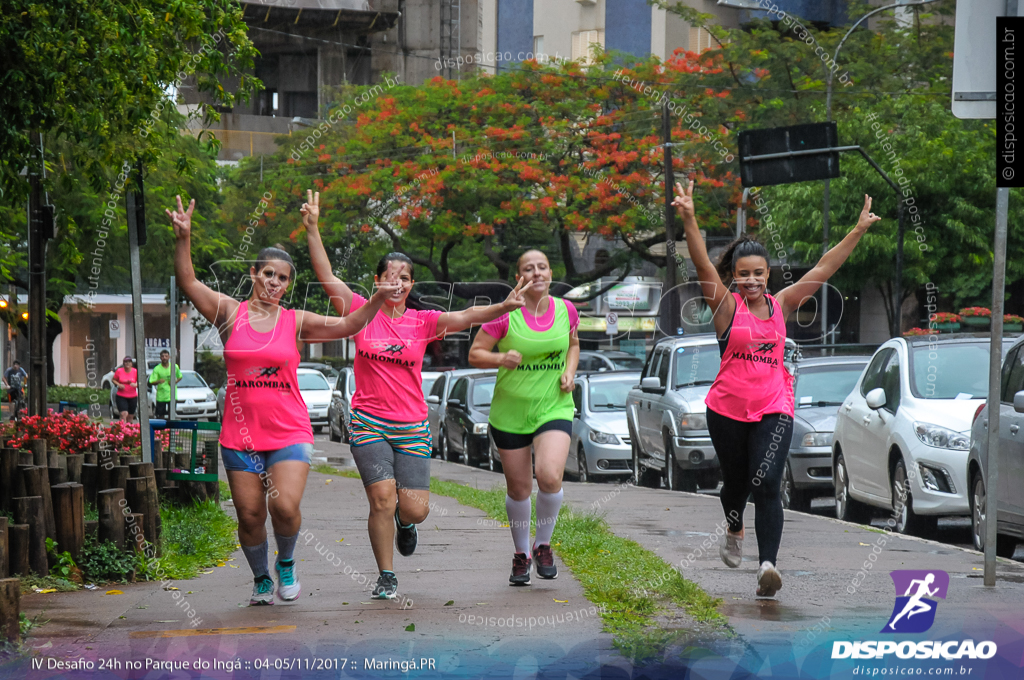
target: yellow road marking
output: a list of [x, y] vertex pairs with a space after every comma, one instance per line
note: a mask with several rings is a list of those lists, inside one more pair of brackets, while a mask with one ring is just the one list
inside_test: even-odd
[[139, 631], [130, 633], [129, 637], [133, 639], [144, 638], [164, 638], [198, 636], [223, 635], [266, 634], [276, 634], [296, 631], [297, 626], [293, 625], [280, 625], [282, 626], [260, 627], [218, 628], [204, 629], [191, 629], [156, 631]]

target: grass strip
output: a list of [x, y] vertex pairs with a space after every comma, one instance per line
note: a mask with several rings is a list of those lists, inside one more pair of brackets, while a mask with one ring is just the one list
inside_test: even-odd
[[[682, 577], [679, 572], [657, 555], [633, 541], [615, 535], [602, 516], [562, 506], [552, 540], [552, 547], [582, 585], [587, 599], [601, 608], [604, 630], [613, 634], [615, 646], [627, 657], [639, 661], [656, 657], [669, 645], [693, 631], [666, 631], [658, 626], [655, 617], [674, 606], [681, 608], [695, 620], [724, 634], [728, 621], [717, 609], [723, 600], [710, 596], [696, 584]], [[454, 498], [459, 503], [480, 509], [496, 520], [508, 522], [505, 506], [506, 489], [500, 486], [484, 490], [431, 477], [430, 492]]]
[[193, 578], [201, 570], [224, 562], [237, 548], [237, 522], [223, 510], [218, 502], [209, 499], [207, 502], [161, 508], [162, 532], [162, 554], [155, 566], [146, 569], [146, 576], [177, 580]]
[[351, 478], [361, 478], [357, 470], [340, 470], [326, 463], [319, 463], [311, 466], [311, 470], [323, 474], [334, 475]]

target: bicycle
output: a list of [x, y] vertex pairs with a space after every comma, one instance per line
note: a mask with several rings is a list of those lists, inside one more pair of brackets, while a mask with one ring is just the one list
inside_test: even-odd
[[8, 400], [13, 406], [13, 411], [10, 420], [13, 421], [20, 421], [22, 410], [27, 409], [27, 403], [24, 398], [24, 390], [12, 388], [8, 390]]

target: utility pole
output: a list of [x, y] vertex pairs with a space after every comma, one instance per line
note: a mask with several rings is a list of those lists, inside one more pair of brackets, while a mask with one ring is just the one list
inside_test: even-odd
[[175, 408], [176, 404], [176, 378], [177, 346], [177, 309], [176, 278], [173, 274], [170, 278], [170, 372], [169, 380], [170, 394], [169, 412], [168, 415], [169, 420], [174, 420], [176, 416]]
[[28, 405], [30, 415], [42, 415], [46, 413], [48, 364], [46, 340], [46, 273], [45, 269], [46, 241], [53, 236], [53, 206], [44, 205], [42, 182], [44, 157], [42, 151], [42, 134], [32, 133], [32, 146], [40, 151], [38, 164], [30, 161], [28, 174], [30, 185], [28, 212], [29, 240], [29, 334], [30, 362], [28, 381], [29, 398]]
[[674, 221], [674, 212], [672, 204], [675, 180], [674, 179], [671, 134], [671, 126], [670, 111], [666, 100], [662, 108], [662, 128], [664, 153], [665, 195], [666, 262], [663, 302], [668, 304], [668, 310], [665, 316], [667, 326], [666, 335], [675, 335], [679, 327], [678, 313], [680, 305], [676, 303], [679, 292], [675, 290], [677, 265], [676, 244]]
[[139, 248], [146, 243], [143, 182], [141, 161], [137, 161], [126, 197], [127, 226], [129, 238], [135, 356], [138, 366], [138, 410], [143, 462], [154, 462], [150, 442], [147, 362], [145, 354], [145, 337], [142, 298], [141, 270]]

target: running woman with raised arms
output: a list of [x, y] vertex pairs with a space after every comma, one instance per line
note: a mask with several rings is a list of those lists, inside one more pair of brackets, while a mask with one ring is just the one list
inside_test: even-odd
[[[378, 599], [395, 599], [399, 582], [393, 568], [393, 545], [404, 557], [414, 553], [418, 539], [416, 525], [424, 521], [428, 515], [431, 445], [426, 403], [422, 391], [422, 364], [426, 346], [450, 332], [457, 332], [491, 320], [523, 306], [522, 283], [511, 292], [504, 303], [454, 312], [410, 309], [405, 305], [414, 283], [412, 260], [402, 253], [389, 253], [378, 262], [376, 280], [385, 275], [396, 277], [400, 284], [366, 328], [355, 336], [356, 356], [353, 365], [357, 387], [351, 408], [351, 450], [370, 504], [368, 532], [380, 575], [371, 597]], [[351, 310], [362, 310], [367, 301], [334, 276], [318, 231], [319, 195], [310, 191], [302, 210], [313, 268], [338, 313], [343, 316]]]
[[[708, 429], [720, 462], [723, 480], [720, 498], [729, 526], [720, 546], [720, 555], [727, 567], [738, 568], [742, 562], [743, 514], [749, 495], [753, 494], [758, 551], [757, 596], [772, 597], [781, 587], [781, 577], [776, 567], [784, 520], [780, 486], [792, 436], [794, 410], [792, 380], [783, 363], [787, 318], [831, 277], [848, 258], [870, 225], [881, 218], [870, 212], [872, 200], [867, 194], [858, 223], [838, 245], [829, 250], [807, 274], [774, 297], [766, 292], [769, 273], [768, 252], [761, 243], [744, 236], [729, 245], [716, 268], [710, 260], [695, 219], [693, 196], [693, 180], [685, 191], [678, 183], [673, 201], [684, 224], [686, 240], [706, 300], [714, 312], [713, 321], [722, 357], [718, 375], [705, 400]], [[729, 285], [734, 283], [739, 291], [730, 293]]]
[[[538, 250], [528, 250], [520, 256], [517, 266], [518, 285], [529, 284], [523, 289], [527, 306], [481, 327], [470, 350], [469, 363], [477, 368], [499, 368], [489, 414], [490, 431], [500, 455], [507, 486], [506, 505], [514, 547], [510, 586], [530, 585], [531, 566], [535, 559], [537, 576], [552, 580], [558, 575], [550, 543], [563, 498], [562, 479], [570, 443], [574, 405], [571, 395], [579, 359], [578, 313], [570, 302], [548, 295], [552, 275], [547, 256]], [[534, 452], [535, 472], [538, 486], [535, 541], [530, 545], [531, 496], [534, 472], [531, 465], [531, 447]], [[491, 351], [497, 343], [498, 352]]]
[[220, 441], [222, 458], [238, 519], [239, 542], [255, 578], [250, 605], [273, 605], [274, 584], [269, 574], [266, 518], [269, 510], [278, 550], [275, 568], [278, 578], [278, 597], [289, 602], [298, 598], [301, 592], [293, 555], [301, 523], [300, 504], [308, 473], [314, 439], [306, 406], [298, 390], [297, 367], [300, 360], [297, 342], [322, 342], [351, 336], [365, 325], [397, 287], [394, 282], [384, 283], [361, 310], [340, 321], [308, 312], [281, 308], [279, 301], [296, 275], [290, 255], [277, 248], [262, 248], [250, 273], [253, 287], [250, 297], [242, 303], [209, 288], [195, 277], [190, 250], [191, 224], [195, 201], [184, 211], [179, 195], [176, 211], [167, 210], [176, 235], [175, 268], [178, 283], [201, 314], [220, 330], [228, 379]]

